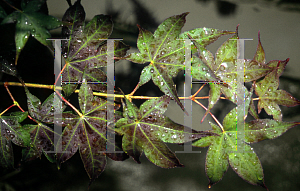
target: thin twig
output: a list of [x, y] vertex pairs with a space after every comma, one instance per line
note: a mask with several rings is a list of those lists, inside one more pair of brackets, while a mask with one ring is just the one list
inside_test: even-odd
[[[224, 129], [222, 125], [217, 119], [210, 111], [209, 113], [211, 116], [219, 126], [221, 129], [223, 133], [224, 131]], [[195, 102], [206, 110], [208, 109], [202, 104], [196, 100], [193, 101]]]
[[3, 0], [5, 3], [14, 9], [18, 11], [22, 12], [22, 11], [12, 5], [4, 0]]

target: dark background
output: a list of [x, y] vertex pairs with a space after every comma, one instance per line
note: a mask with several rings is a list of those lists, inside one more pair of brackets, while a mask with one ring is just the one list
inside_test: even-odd
[[[299, 40], [298, 36], [300, 28], [299, 15], [299, 5], [297, 1], [257, 1], [253, 3], [246, 1], [206, 1], [194, 0], [186, 1], [184, 9], [180, 6], [183, 1], [162, 1], [161, 5], [155, 1], [148, 2], [143, 0], [113, 1], [102, 1], [96, 2], [82, 0], [88, 19], [97, 14], [112, 14], [115, 25], [112, 38], [123, 38], [125, 43], [132, 47], [131, 51], [135, 51], [136, 41], [138, 33], [136, 23], [153, 32], [164, 19], [175, 14], [190, 11], [184, 31], [199, 27], [213, 27], [225, 30], [235, 30], [235, 25], [240, 24], [240, 38], [253, 38], [252, 42], [246, 42], [246, 58], [252, 58], [257, 44], [257, 31], [261, 31], [262, 44], [265, 49], [267, 60], [291, 58], [286, 70], [281, 78], [280, 88], [287, 91], [300, 100], [299, 53]], [[138, 165], [131, 159], [121, 162], [116, 162], [109, 159], [105, 170], [91, 186], [89, 190], [130, 191], [146, 191], [159, 190], [163, 191], [200, 190], [209, 190], [207, 187], [208, 181], [205, 175], [205, 154], [207, 149], [193, 148], [201, 154], [176, 154], [185, 168], [167, 169], [162, 169], [152, 164], [143, 156], [141, 160], [142, 164]], [[78, 153], [62, 165], [58, 172], [56, 165], [48, 162], [43, 155], [42, 159], [20, 164], [20, 147], [14, 146], [16, 170], [0, 169], [0, 190], [87, 190], [89, 180]], [[279, 138], [252, 144], [264, 168], [265, 182], [270, 190], [298, 190], [300, 186], [298, 181], [300, 173], [300, 147], [299, 126], [290, 130]], [[30, 38], [20, 56], [17, 68], [24, 81], [28, 83], [54, 84], [53, 68], [53, 56], [49, 50], [34, 39]], [[116, 63], [116, 86], [120, 87], [126, 94], [130, 93], [138, 82], [140, 72], [144, 66], [124, 61]], [[213, 186], [211, 190], [251, 191], [264, 189], [250, 184], [244, 181], [229, 168], [222, 181]], [[14, 52], [14, 24], [0, 26], [1, 35], [1, 43], [0, 50], [1, 56], [13, 62]], [[209, 129], [207, 120], [213, 121], [209, 116], [204, 124], [199, 124], [205, 110], [193, 104], [193, 128], [200, 130]], [[48, 0], [48, 7], [43, 7], [44, 11], [61, 18], [64, 12], [54, 12], [62, 9], [66, 10], [68, 6], [66, 1], [54, 1]], [[282, 107], [284, 121], [300, 121], [299, 113], [300, 107], [288, 108]], [[150, 82], [137, 90], [136, 95], [158, 96], [163, 94]], [[183, 123], [183, 114], [178, 106], [172, 102], [166, 114], [179, 123]], [[23, 108], [26, 108], [26, 96], [22, 87], [9, 87], [15, 98]], [[219, 101], [218, 105], [212, 112], [221, 120], [233, 105]], [[5, 89], [0, 86], [0, 111], [6, 109], [12, 102]], [[31, 88], [30, 92], [43, 101], [51, 94], [50, 90]], [[174, 80], [177, 85], [179, 94], [183, 96], [183, 72]], [[0, 73], [0, 81], [16, 81], [16, 78]], [[210, 47], [213, 53], [228, 37], [223, 37], [215, 45]], [[181, 146], [169, 145], [173, 151], [183, 150]], [[52, 34], [55, 38], [60, 36], [59, 31], [55, 30]], [[12, 9], [5, 6], [1, 0], [0, 5], [6, 8], [8, 14]], [[208, 89], [204, 89], [200, 95], [208, 95]], [[197, 90], [198, 85], [193, 85], [193, 93]], [[122, 1], [125, 7], [119, 8]], [[134, 101], [138, 105], [143, 101]], [[269, 117], [262, 113], [260, 117]], [[202, 102], [207, 106], [207, 101]], [[178, 6], [178, 10], [172, 9]], [[94, 11], [95, 6], [98, 11]]]

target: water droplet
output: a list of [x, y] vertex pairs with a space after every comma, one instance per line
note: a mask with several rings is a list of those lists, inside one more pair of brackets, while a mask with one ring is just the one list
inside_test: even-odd
[[212, 185], [210, 184], [208, 184], [208, 188], [211, 189]]
[[163, 84], [165, 83], [161, 82], [161, 86], [165, 85]]
[[150, 72], [153, 73], [154, 71], [154, 69], [150, 69]]
[[16, 136], [12, 134], [10, 136], [11, 140], [12, 139]]

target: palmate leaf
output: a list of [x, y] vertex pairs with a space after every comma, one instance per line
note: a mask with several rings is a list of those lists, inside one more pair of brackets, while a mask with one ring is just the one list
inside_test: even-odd
[[7, 23], [11, 23], [16, 22], [16, 32], [15, 36], [16, 50], [16, 64], [21, 51], [24, 47], [30, 35], [41, 43], [46, 46], [52, 47], [51, 41], [45, 39], [51, 38], [51, 36], [48, 30], [54, 29], [62, 26], [62, 22], [57, 19], [57, 18], [37, 12], [46, 1], [44, 0], [33, 0], [28, 2], [24, 0], [22, 0], [21, 5], [22, 11], [16, 11], [12, 13], [3, 19], [2, 24]]
[[[210, 123], [212, 128], [211, 132], [221, 135], [220, 136], [210, 137], [205, 137], [193, 143], [193, 146], [200, 147], [205, 147], [209, 146], [206, 157], [206, 163], [205, 167], [207, 176], [209, 180], [209, 188], [221, 180], [227, 170], [229, 165], [238, 175], [246, 181], [250, 183], [255, 185], [259, 185], [265, 188], [263, 170], [260, 162], [256, 154], [251, 147], [244, 142], [244, 140], [237, 140], [238, 133], [241, 134], [237, 126], [237, 113], [241, 113], [245, 110], [245, 117], [247, 116], [252, 94], [251, 92], [246, 98], [245, 104], [245, 108], [243, 105], [240, 105], [230, 111], [225, 117], [223, 121], [223, 131], [217, 125]], [[236, 141], [240, 141], [242, 151], [237, 150], [238, 144], [240, 144]], [[248, 133], [245, 132], [245, 140], [247, 137]], [[245, 131], [247, 129], [245, 124]]]
[[1, 165], [6, 168], [13, 168], [14, 163], [13, 150], [11, 143], [12, 142], [17, 145], [20, 146], [24, 147], [29, 145], [30, 143], [30, 137], [29, 133], [26, 132], [20, 124], [27, 117], [28, 113], [26, 112], [13, 112], [9, 116], [5, 116], [1, 115], [0, 118], [0, 127], [1, 131], [0, 142], [0, 157]]
[[[252, 99], [251, 101], [253, 86], [250, 93], [245, 100], [245, 109], [244, 105], [240, 105], [230, 111], [225, 117], [223, 121], [223, 131], [216, 125], [211, 123], [212, 129], [210, 132], [218, 134], [221, 136], [205, 137], [193, 143], [193, 146], [200, 147], [205, 147], [209, 146], [206, 157], [206, 171], [209, 181], [209, 187], [221, 180], [230, 165], [233, 170], [242, 178], [246, 181], [252, 184], [261, 186], [267, 189], [264, 183], [264, 176], [261, 164], [257, 156], [251, 147], [246, 143], [253, 143], [268, 139], [272, 139], [281, 135], [289, 129], [300, 124], [299, 122], [284, 122], [268, 119], [258, 119], [245, 123], [244, 124], [244, 131], [240, 131], [237, 126], [237, 114], [245, 112], [244, 120], [247, 117], [248, 111], [251, 106]], [[244, 132], [244, 140], [238, 140], [238, 136], [242, 135]], [[237, 150], [239, 142], [242, 150]], [[272, 71], [276, 73], [278, 71]]]
[[194, 130], [184, 131], [185, 127], [182, 125], [176, 124], [167, 117], [163, 115], [166, 110], [171, 98], [166, 95], [161, 97], [149, 100], [143, 103], [139, 109], [132, 103], [126, 99], [123, 105], [124, 110], [123, 115], [125, 117], [117, 121], [116, 126], [116, 131], [122, 135], [123, 135], [123, 139], [122, 144], [123, 150], [137, 162], [140, 163], [139, 158], [143, 151], [146, 156], [151, 162], [160, 167], [165, 168], [181, 167], [182, 165], [176, 157], [175, 154], [163, 143], [182, 143], [198, 139], [202, 137], [215, 135], [209, 132], [199, 132]]
[[[86, 73], [85, 79], [95, 83], [101, 82], [106, 75], [98, 68], [107, 66], [107, 43], [106, 41], [112, 32], [113, 24], [110, 16], [104, 15], [96, 15], [88, 24], [84, 25], [85, 15], [84, 10], [79, 1], [76, 1], [66, 12], [62, 20], [70, 23], [70, 25], [63, 27], [62, 35], [70, 40], [63, 41], [62, 50], [66, 63], [65, 69], [62, 71], [63, 89], [67, 97], [76, 89], [77, 85], [76, 83], [81, 82], [83, 77], [83, 73]], [[126, 52], [130, 47], [119, 41], [114, 41], [114, 57], [120, 57], [125, 56]]]
[[[107, 132], [106, 128], [107, 124], [111, 120], [107, 120], [106, 113], [106, 108], [107, 102], [104, 100], [94, 96], [91, 87], [84, 83], [80, 86], [79, 97], [79, 104], [82, 113], [78, 116], [70, 113], [63, 113], [62, 124], [60, 125], [66, 126], [56, 147], [57, 151], [57, 158], [59, 165], [73, 156], [79, 148], [80, 155], [86, 170], [92, 182], [96, 178], [103, 172], [106, 164], [106, 155], [114, 160], [125, 160], [127, 157], [124, 152], [119, 154], [109, 153], [106, 149], [106, 145], [111, 144], [115, 144], [108, 141], [106, 136]], [[122, 151], [116, 144], [115, 147], [116, 151]]]
[[[206, 159], [206, 163], [205, 167], [207, 176], [209, 180], [209, 187], [215, 184], [221, 180], [227, 170], [229, 165], [238, 175], [246, 181], [250, 183], [255, 185], [259, 185], [265, 188], [263, 170], [260, 162], [256, 154], [250, 146], [243, 142], [241, 143], [243, 149], [242, 153], [237, 151], [237, 143], [236, 141], [237, 133], [236, 129], [227, 129], [226, 125], [224, 125], [224, 131], [222, 132], [219, 127], [211, 123], [213, 129], [211, 132], [215, 133], [219, 133], [220, 136], [213, 137], [215, 138], [208, 141], [206, 137], [201, 140], [195, 142], [192, 146], [201, 147], [207, 147], [208, 143], [207, 142], [211, 143], [207, 152]], [[231, 125], [233, 126], [237, 123], [234, 120]]]
[[163, 93], [172, 97], [179, 106], [185, 111], [183, 106], [178, 97], [174, 82], [173, 83], [172, 77], [176, 77], [179, 71], [184, 69], [185, 56], [184, 58], [185, 50], [184, 41], [178, 39], [182, 28], [185, 22], [185, 18], [188, 13], [182, 13], [184, 14], [172, 16], [161, 23], [153, 34], [149, 30], [144, 29], [139, 26], [139, 34], [137, 42], [137, 46], [140, 52], [138, 53], [132, 53], [125, 58], [128, 60], [136, 63], [143, 64], [150, 62], [150, 65], [146, 66], [143, 70], [141, 74], [139, 82], [139, 87], [146, 83], [151, 79], [153, 80], [154, 84], [158, 86]]
[[256, 83], [255, 86], [255, 93], [259, 96], [258, 107], [258, 113], [260, 113], [263, 107], [267, 114], [272, 115], [274, 119], [281, 121], [282, 119], [281, 108], [280, 110], [279, 105], [283, 105], [285, 106], [292, 107], [300, 104], [300, 101], [295, 98], [290, 94], [287, 92], [283, 90], [278, 90], [279, 83], [278, 70], [276, 69], [270, 73], [262, 80]]
[[[219, 81], [227, 83], [227, 87], [222, 83], [218, 84], [214, 83], [210, 83], [210, 95], [208, 109], [206, 112], [206, 114], [211, 110], [216, 103], [222, 92], [226, 98], [234, 102], [236, 101], [236, 95], [241, 96], [237, 93], [237, 59], [238, 53], [237, 51], [238, 31], [236, 31], [235, 34], [222, 44], [217, 51], [214, 59], [211, 52], [204, 47], [200, 46], [196, 40], [193, 41], [198, 50], [199, 57], [202, 63], [210, 69], [209, 73], [213, 73], [215, 76], [211, 75]], [[274, 69], [274, 66], [270, 66], [265, 64], [265, 58], [264, 51], [261, 44], [259, 35], [259, 40], [258, 45], [255, 56], [252, 60], [244, 60], [244, 82], [250, 82], [258, 79], [264, 76]], [[248, 90], [244, 87], [244, 91], [247, 95]]]

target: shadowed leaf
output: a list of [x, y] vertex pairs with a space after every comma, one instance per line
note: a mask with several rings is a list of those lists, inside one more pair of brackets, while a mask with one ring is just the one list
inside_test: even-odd
[[46, 46], [52, 47], [51, 41], [45, 39], [51, 38], [51, 36], [48, 30], [54, 29], [62, 26], [62, 22], [57, 19], [57, 18], [37, 12], [46, 1], [45, 0], [39, 1], [41, 0], [33, 0], [26, 3], [23, 0], [21, 4], [22, 11], [16, 11], [12, 13], [3, 19], [2, 24], [16, 22], [16, 32], [15, 36], [16, 50], [16, 64], [19, 57], [20, 52], [24, 47], [30, 35], [41, 43]]
[[11, 142], [12, 142], [17, 145], [20, 146], [24, 147], [29, 145], [30, 143], [30, 138], [29, 133], [24, 132], [23, 127], [19, 124], [27, 117], [28, 113], [26, 112], [14, 112], [9, 114], [11, 115], [9, 116], [5, 116], [1, 115], [0, 118], [0, 127], [1, 131], [0, 142], [0, 165], [6, 168], [13, 168], [14, 164], [13, 148], [12, 147]]
[[156, 165], [163, 168], [170, 168], [182, 166], [174, 153], [170, 151], [168, 147], [163, 143], [183, 143], [205, 137], [215, 135], [209, 132], [199, 132], [175, 123], [167, 117], [163, 115], [166, 110], [171, 98], [165, 95], [161, 97], [149, 100], [143, 103], [139, 109], [132, 103], [126, 99], [123, 104], [124, 110], [123, 114], [124, 118], [120, 119], [116, 124], [116, 131], [122, 135], [123, 135], [123, 140], [122, 144], [123, 150], [137, 162], [140, 163], [139, 158], [143, 152], [150, 161]]
[[[62, 113], [62, 121], [61, 125], [65, 126], [62, 135], [57, 144], [56, 149], [58, 150], [57, 154], [57, 158], [59, 165], [69, 159], [76, 153], [78, 149], [85, 168], [92, 182], [103, 172], [106, 164], [106, 154], [114, 160], [124, 160], [127, 158], [125, 153], [112, 153], [106, 149], [108, 144], [110, 145], [114, 144], [116, 151], [123, 151], [119, 146], [107, 139], [107, 128], [108, 124], [112, 123], [111, 119], [107, 120], [106, 112], [107, 102], [99, 97], [93, 96], [93, 92], [91, 87], [85, 83], [82, 83], [78, 96], [79, 104], [81, 112], [79, 116], [68, 113]], [[119, 119], [118, 115], [116, 113], [116, 119]]]

